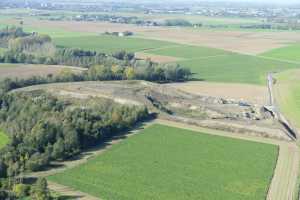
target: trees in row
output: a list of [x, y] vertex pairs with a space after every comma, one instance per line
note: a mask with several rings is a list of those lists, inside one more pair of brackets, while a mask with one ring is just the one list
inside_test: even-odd
[[[36, 64], [59, 65], [63, 65], [83, 67], [87, 68], [93, 65], [99, 64], [104, 65], [111, 65], [115, 64], [122, 65], [128, 65], [129, 61], [133, 62], [136, 60], [133, 53], [129, 53], [125, 51], [120, 51], [113, 53], [109, 55], [102, 53], [73, 48], [54, 48], [51, 43], [43, 43], [41, 46], [38, 42], [34, 46], [12, 45], [11, 50], [4, 52], [0, 57], [0, 63], [17, 63]], [[41, 54], [41, 52], [47, 52], [47, 54]], [[18, 51], [23, 50], [25, 51]]]
[[187, 68], [182, 67], [177, 64], [157, 64], [150, 62], [144, 62], [146, 63], [135, 65], [137, 66], [132, 66], [124, 67], [116, 65], [110, 66], [96, 65], [91, 67], [84, 75], [84, 80], [141, 80], [145, 80], [155, 82], [176, 82], [189, 80], [191, 76], [191, 71]]
[[163, 25], [168, 26], [193, 26], [193, 24], [187, 20], [183, 19], [168, 19], [164, 21]]
[[21, 53], [23, 52], [29, 54], [36, 54], [41, 55], [52, 56], [56, 53], [56, 48], [51, 39], [48, 35], [39, 35], [35, 34], [37, 35], [32, 35], [23, 37], [19, 37], [12, 39], [9, 40], [8, 45], [8, 49], [12, 52], [17, 53]]
[[30, 34], [24, 32], [22, 28], [18, 27], [8, 27], [7, 25], [7, 27], [1, 30], [0, 31], [0, 47], [7, 48], [8, 46], [9, 40], [12, 39], [24, 37], [30, 35]]

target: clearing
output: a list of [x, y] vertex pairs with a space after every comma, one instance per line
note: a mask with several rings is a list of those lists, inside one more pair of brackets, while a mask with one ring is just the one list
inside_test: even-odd
[[33, 76], [46, 76], [50, 74], [54, 75], [59, 73], [63, 70], [65, 69], [69, 69], [74, 72], [79, 73], [85, 70], [87, 70], [86, 69], [78, 67], [62, 66], [58, 65], [41, 65], [21, 64], [0, 64], [0, 80], [2, 80], [6, 78], [29, 78]]
[[266, 198], [270, 181], [276, 164], [278, 147], [272, 145], [221, 137], [163, 125], [155, 124], [116, 145], [102, 155], [95, 158], [82, 165], [60, 174], [49, 177], [50, 180], [60, 183], [105, 199], [194, 199], [210, 200], [213, 194], [214, 199], [261, 200]]
[[266, 105], [268, 101], [268, 92], [266, 87], [262, 86], [246, 84], [219, 83], [199, 81], [191, 81], [193, 82], [177, 83], [172, 83], [168, 85], [187, 92], [199, 95], [218, 97], [220, 98], [229, 99], [239, 100], [261, 105]]

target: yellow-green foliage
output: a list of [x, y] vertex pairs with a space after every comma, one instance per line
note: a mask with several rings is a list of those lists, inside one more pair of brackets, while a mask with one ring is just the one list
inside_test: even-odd
[[0, 148], [4, 147], [9, 141], [9, 137], [8, 139], [7, 135], [4, 134], [4, 133], [0, 131]]

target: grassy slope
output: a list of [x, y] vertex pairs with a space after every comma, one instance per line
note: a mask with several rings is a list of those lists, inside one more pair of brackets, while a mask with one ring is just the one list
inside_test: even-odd
[[279, 104], [281, 111], [285, 114], [287, 118], [291, 121], [299, 128], [300, 128], [300, 70], [291, 70], [289, 71], [283, 72], [276, 75], [277, 80], [277, 84], [275, 86], [275, 92], [277, 99], [277, 103]]
[[109, 53], [114, 52], [121, 50], [125, 50], [134, 52], [139, 51], [146, 50], [144, 49], [159, 48], [165, 46], [172, 45], [172, 43], [162, 41], [142, 39], [130, 37], [122, 37], [106, 36], [102, 36], [98, 36], [76, 37], [58, 38], [54, 39], [54, 41], [57, 45], [67, 47], [73, 47], [85, 49], [90, 50], [96, 50], [101, 52], [105, 52]]
[[7, 143], [8, 143], [9, 139], [4, 133], [0, 131], [0, 148], [4, 147]]
[[219, 200], [223, 199], [240, 200], [261, 200], [265, 199], [269, 183], [273, 173], [273, 169], [276, 163], [277, 150], [276, 146], [198, 133], [192, 131], [159, 125], [153, 125], [119, 144], [114, 146], [108, 151], [85, 164], [49, 178], [51, 180], [97, 196], [108, 200], [160, 199], [184, 199]]
[[279, 48], [275, 49], [272, 50], [262, 54], [264, 56], [279, 59], [287, 60], [291, 61], [300, 62], [300, 53], [299, 55], [300, 49], [300, 44], [293, 44], [286, 47]]

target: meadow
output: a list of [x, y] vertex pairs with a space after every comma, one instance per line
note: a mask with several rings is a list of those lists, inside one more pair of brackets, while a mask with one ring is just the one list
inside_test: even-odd
[[276, 162], [278, 148], [273, 145], [259, 143], [211, 135], [178, 128], [155, 124], [141, 131], [137, 134], [115, 145], [104, 153], [82, 165], [59, 174], [49, 177], [49, 180], [59, 183], [104, 199], [116, 200], [155, 199], [169, 199], [178, 200], [184, 199], [219, 200], [223, 199], [240, 200], [261, 200], [265, 199]]
[[9, 141], [9, 140], [8, 136], [1, 131], [0, 132], [0, 148], [4, 147]]
[[274, 49], [262, 54], [262, 56], [279, 59], [296, 62], [299, 62], [300, 64], [300, 53], [299, 55], [300, 48], [300, 44], [298, 43], [296, 44], [292, 44], [288, 46], [280, 48], [278, 48]]
[[298, 70], [291, 70], [276, 74], [275, 79], [276, 77], [277, 81], [275, 85], [275, 91], [276, 99], [279, 104], [281, 110], [291, 122], [299, 128], [300, 128], [300, 75], [300, 71]]
[[110, 53], [122, 50], [127, 50], [125, 51], [133, 52], [142, 51], [147, 49], [158, 48], [165, 46], [173, 45], [173, 43], [163, 41], [155, 40], [143, 39], [131, 37], [123, 37], [109, 36], [100, 35], [96, 36], [71, 37], [55, 38], [54, 39], [55, 44], [59, 46], [66, 47], [80, 48], [88, 50], [92, 50], [106, 53]]

